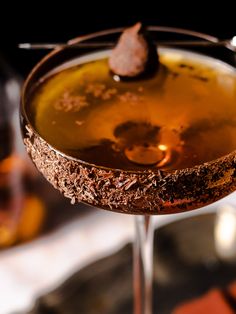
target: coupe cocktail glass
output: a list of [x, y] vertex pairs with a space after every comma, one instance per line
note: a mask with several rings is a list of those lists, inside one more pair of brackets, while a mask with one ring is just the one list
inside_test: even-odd
[[[51, 184], [74, 203], [83, 202], [100, 208], [128, 214], [135, 214], [136, 230], [136, 239], [134, 243], [134, 314], [152, 314], [153, 233], [152, 215], [176, 213], [195, 209], [216, 201], [235, 190], [236, 184], [235, 170], [236, 166], [236, 91], [235, 60], [233, 52], [225, 47], [198, 47], [181, 49], [159, 48], [160, 64], [156, 75], [134, 81], [123, 81], [109, 72], [107, 60], [110, 51], [91, 48], [66, 47], [54, 50], [45, 57], [31, 72], [24, 85], [21, 106], [21, 122], [25, 146], [32, 160], [38, 169]], [[154, 40], [189, 40], [200, 39], [215, 42], [217, 38], [203, 34], [181, 29], [154, 26], [148, 28]], [[123, 29], [111, 29], [70, 40], [69, 45], [80, 42], [115, 42]]]

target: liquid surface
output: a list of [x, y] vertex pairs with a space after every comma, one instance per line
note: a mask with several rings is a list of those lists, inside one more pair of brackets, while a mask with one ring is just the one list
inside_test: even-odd
[[172, 49], [159, 49], [161, 63], [155, 76], [141, 80], [131, 81], [119, 81], [119, 78], [110, 74], [106, 57], [108, 52], [94, 54], [86, 60], [81, 58], [73, 63], [68, 64], [66, 69], [60, 68], [39, 83], [34, 92], [29, 99], [25, 110], [31, 123], [39, 134], [50, 144], [57, 149], [66, 154], [96, 165], [129, 170], [157, 168], [168, 170], [191, 167], [220, 157], [236, 149], [236, 77], [234, 69], [227, 65], [216, 60], [196, 54]]

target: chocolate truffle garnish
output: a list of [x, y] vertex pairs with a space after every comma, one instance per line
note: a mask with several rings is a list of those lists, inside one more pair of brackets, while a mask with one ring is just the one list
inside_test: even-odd
[[122, 77], [132, 78], [147, 74], [151, 74], [156, 71], [158, 63], [158, 56], [156, 47], [149, 37], [149, 35], [140, 22], [133, 26], [125, 30], [120, 37], [116, 46], [113, 50], [109, 59], [109, 65], [110, 69], [113, 73]]

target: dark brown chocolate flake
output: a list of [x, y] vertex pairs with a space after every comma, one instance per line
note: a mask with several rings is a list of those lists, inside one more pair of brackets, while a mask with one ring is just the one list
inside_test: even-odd
[[209, 80], [209, 78], [199, 75], [191, 75], [190, 77], [194, 78], [195, 79], [199, 80], [203, 82], [208, 82]]
[[148, 72], [155, 71], [158, 63], [158, 57], [156, 48], [149, 38], [147, 33], [140, 22], [131, 27], [125, 30], [120, 37], [116, 47], [113, 50], [109, 59], [109, 64], [111, 71], [117, 75], [124, 77], [136, 77]]
[[186, 68], [190, 70], [194, 70], [194, 67], [191, 65], [186, 64], [182, 63], [178, 65], [180, 66], [178, 67], [182, 68]]

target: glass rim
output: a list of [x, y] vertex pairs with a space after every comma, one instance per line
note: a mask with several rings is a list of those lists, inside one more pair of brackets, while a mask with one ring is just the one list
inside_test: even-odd
[[[141, 170], [130, 170], [118, 168], [114, 168], [95, 164], [83, 160], [69, 155], [61, 151], [55, 147], [51, 144], [39, 134], [30, 121], [26, 112], [25, 108], [26, 104], [27, 92], [27, 88], [31, 81], [33, 77], [41, 68], [44, 64], [59, 53], [69, 48], [65, 47], [60, 47], [54, 49], [45, 56], [35, 65], [27, 76], [25, 80], [22, 88], [20, 104], [20, 113], [24, 118], [35, 134], [49, 146], [53, 151], [57, 153], [63, 157], [73, 161], [77, 162], [82, 165], [99, 169], [103, 170], [120, 172], [132, 174], [143, 174], [151, 171], [154, 173], [161, 172], [169, 174], [174, 173], [178, 174], [188, 169], [188, 170], [193, 171], [198, 169], [205, 164], [208, 168], [211, 164], [212, 165], [236, 155], [236, 149], [230, 152], [215, 159], [199, 164], [190, 167], [178, 169], [166, 170], [161, 169], [157, 168], [153, 168]], [[147, 30], [153, 32], [157, 32], [170, 33], [190, 36], [202, 39], [207, 41], [214, 42], [218, 42], [219, 38], [211, 35], [200, 32], [187, 29], [174, 27], [164, 26], [157, 26], [147, 26]], [[79, 36], [67, 41], [67, 44], [72, 46], [75, 44], [98, 37], [120, 33], [124, 31], [128, 27], [119, 27], [115, 28], [107, 29]], [[224, 48], [230, 50], [225, 44]]]

